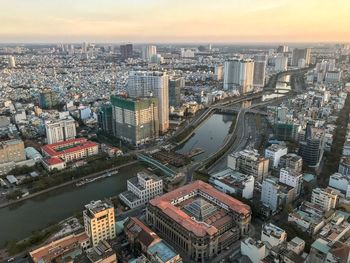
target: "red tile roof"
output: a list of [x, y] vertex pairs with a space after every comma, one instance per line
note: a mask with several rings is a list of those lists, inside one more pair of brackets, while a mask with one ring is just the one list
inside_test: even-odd
[[210, 196], [227, 205], [231, 210], [244, 216], [249, 216], [251, 213], [250, 207], [247, 205], [217, 190], [210, 185], [202, 181], [196, 181], [189, 184], [179, 188], [173, 191], [163, 195], [155, 198], [150, 201], [150, 205], [157, 207], [174, 220], [188, 230], [192, 232], [197, 236], [214, 235], [218, 230], [217, 228], [211, 225], [206, 224], [202, 222], [198, 222], [194, 220], [187, 214], [178, 207], [171, 204], [171, 202], [181, 197], [189, 194], [195, 191], [200, 191]]
[[57, 157], [51, 157], [53, 158], [44, 159], [45, 162], [49, 165], [55, 165], [61, 163], [65, 162], [64, 161]]
[[[77, 139], [73, 139], [65, 141], [52, 144], [49, 144], [42, 147], [42, 152], [44, 152], [50, 156], [60, 156], [66, 153], [71, 153], [97, 146], [98, 146], [98, 144], [94, 142], [89, 141], [85, 138], [75, 138]], [[55, 150], [61, 148], [63, 148], [64, 147], [71, 147], [61, 151]]]

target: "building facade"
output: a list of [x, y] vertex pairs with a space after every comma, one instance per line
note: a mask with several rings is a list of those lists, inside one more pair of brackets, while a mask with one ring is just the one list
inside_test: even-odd
[[224, 89], [227, 90], [233, 90], [231, 89], [238, 90], [242, 94], [244, 94], [253, 91], [254, 68], [254, 61], [247, 59], [234, 60], [226, 61], [224, 65]]
[[119, 96], [111, 96], [112, 110], [112, 127], [114, 136], [120, 139], [136, 146], [141, 145], [158, 137], [159, 136], [158, 101], [156, 98], [127, 98]]
[[201, 181], [196, 181], [179, 188], [173, 191], [151, 200], [147, 209], [146, 216], [147, 222], [153, 229], [164, 237], [164, 239], [172, 244], [178, 249], [197, 262], [207, 261], [215, 257], [218, 253], [248, 232], [251, 215], [250, 207], [239, 201], [217, 190], [208, 184]]
[[142, 72], [132, 72], [129, 74], [129, 78], [127, 86], [127, 90], [130, 97], [135, 98], [144, 97], [148, 97], [152, 96], [158, 99], [158, 108], [159, 132], [166, 132], [169, 127], [169, 78], [167, 74], [163, 72], [154, 72], [150, 71], [146, 72], [144, 71]]
[[143, 205], [148, 203], [149, 200], [159, 195], [163, 195], [163, 182], [160, 178], [153, 174], [150, 174], [146, 172], [139, 172], [136, 177], [132, 178], [127, 181], [127, 191], [120, 193], [119, 197], [128, 207], [133, 208]]
[[99, 200], [97, 201], [93, 201], [86, 205], [83, 214], [85, 230], [86, 234], [89, 236], [90, 240], [92, 246], [97, 246], [100, 241], [112, 239], [116, 237], [115, 218], [114, 207], [110, 204], [103, 201]]
[[48, 144], [52, 144], [68, 140], [73, 139], [76, 137], [76, 125], [74, 120], [69, 118], [60, 120], [53, 121], [49, 121], [45, 123], [46, 133], [47, 142]]
[[315, 205], [319, 206], [324, 212], [326, 212], [336, 207], [338, 199], [338, 195], [335, 192], [335, 191], [329, 188], [321, 189], [322, 188], [317, 188], [312, 190], [311, 202]]

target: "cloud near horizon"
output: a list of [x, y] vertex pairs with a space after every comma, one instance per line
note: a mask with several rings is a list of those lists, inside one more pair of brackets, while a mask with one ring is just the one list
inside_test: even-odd
[[350, 17], [347, 13], [350, 9], [350, 1], [346, 0], [217, 0], [81, 0], [14, 0], [10, 1], [1, 0], [0, 31], [0, 42], [76, 42], [81, 41], [114, 42], [219, 42], [327, 42], [350, 41]]

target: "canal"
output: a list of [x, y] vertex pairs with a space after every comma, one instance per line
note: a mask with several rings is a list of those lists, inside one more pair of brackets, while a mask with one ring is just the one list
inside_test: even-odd
[[83, 210], [84, 206], [92, 200], [96, 200], [106, 198], [117, 195], [121, 192], [126, 190], [126, 180], [137, 175], [135, 174], [143, 168], [141, 165], [134, 165], [120, 169], [118, 174], [94, 182], [81, 187], [77, 187], [73, 185], [59, 189], [53, 191], [25, 201], [12, 206], [0, 209], [0, 247], [4, 245], [7, 240], [22, 239], [30, 235], [33, 231], [38, 230], [71, 216], [75, 213]]
[[216, 152], [223, 142], [228, 133], [233, 120], [233, 116], [231, 115], [221, 114], [215, 113], [200, 126], [195, 132], [192, 137], [177, 149], [177, 152], [182, 153], [187, 153], [194, 149], [199, 148], [203, 150], [203, 153], [194, 157], [194, 160], [199, 161], [204, 159], [214, 152]]

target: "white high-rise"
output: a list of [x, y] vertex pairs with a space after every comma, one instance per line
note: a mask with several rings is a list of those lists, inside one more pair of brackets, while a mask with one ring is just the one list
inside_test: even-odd
[[242, 95], [243, 94], [249, 92], [253, 90], [254, 67], [254, 61], [249, 59], [236, 59], [234, 60], [226, 61], [224, 65], [224, 90], [234, 89], [238, 89]]
[[143, 97], [154, 96], [158, 99], [159, 128], [160, 132], [166, 132], [169, 127], [169, 94], [168, 87], [169, 79], [168, 75], [164, 72], [141, 71], [137, 72], [130, 72], [129, 77], [127, 88], [128, 93], [130, 97]]
[[288, 57], [287, 57], [283, 54], [282, 53], [278, 54], [275, 58], [275, 71], [279, 72], [282, 71], [286, 71], [287, 69], [288, 61]]
[[12, 68], [16, 67], [15, 59], [14, 56], [10, 56], [8, 59], [8, 64], [10, 68]]
[[143, 60], [147, 60], [147, 61], [151, 59], [151, 58], [157, 54], [157, 50], [156, 46], [150, 45], [146, 46], [144, 46], [142, 50], [142, 58]]
[[70, 139], [74, 139], [76, 136], [76, 128], [75, 121], [72, 119], [63, 119], [65, 120], [49, 121], [45, 123], [47, 142], [49, 144], [65, 141]]

